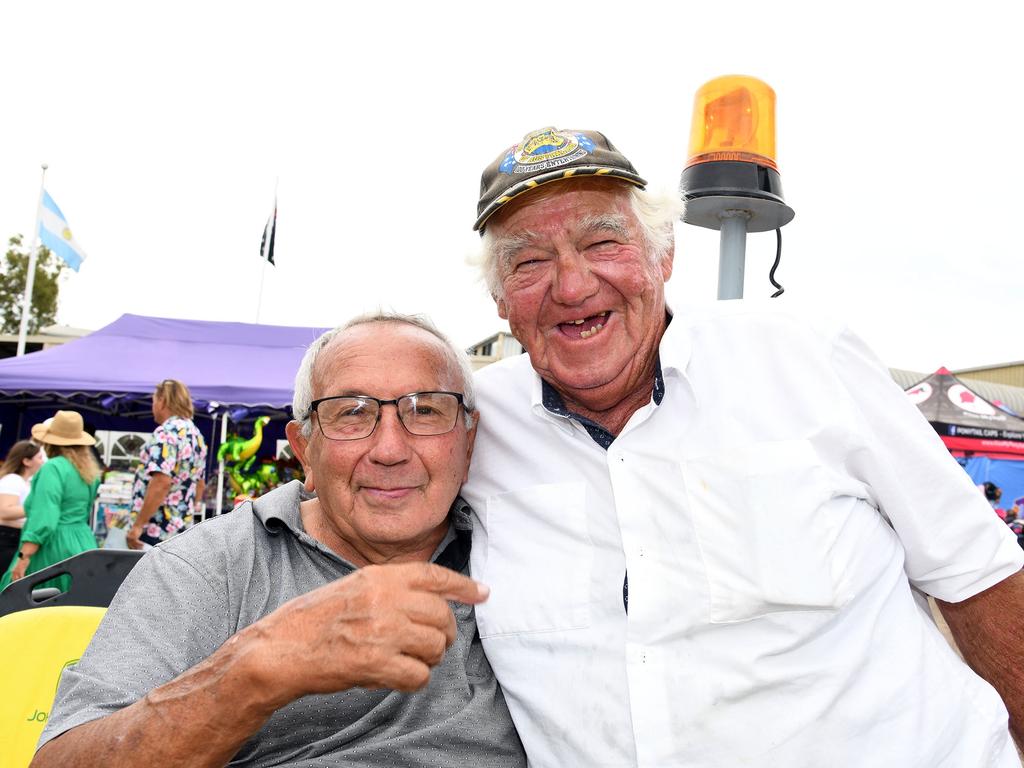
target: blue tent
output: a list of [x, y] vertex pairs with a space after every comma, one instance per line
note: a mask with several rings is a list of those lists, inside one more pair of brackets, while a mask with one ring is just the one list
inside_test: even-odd
[[1003, 493], [999, 505], [1007, 510], [1014, 505], [1018, 505], [1024, 513], [1024, 461], [988, 458], [988, 457], [959, 458], [959, 461], [976, 484], [991, 482], [1001, 488]]

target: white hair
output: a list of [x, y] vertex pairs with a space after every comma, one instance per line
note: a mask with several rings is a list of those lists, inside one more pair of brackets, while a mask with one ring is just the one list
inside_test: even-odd
[[[653, 264], [659, 264], [666, 256], [674, 245], [674, 222], [681, 218], [686, 205], [678, 194], [652, 193], [629, 184], [628, 191], [632, 211], [640, 224], [643, 237], [647, 247], [647, 254]], [[501, 249], [490, 229], [485, 228], [482, 234], [480, 253], [475, 261], [490, 294], [497, 300], [503, 298]]]
[[442, 343], [447, 364], [445, 372], [459, 381], [462, 390], [464, 419], [467, 429], [473, 425], [472, 414], [475, 409], [472, 368], [467, 354], [452, 343], [450, 339], [439, 330], [430, 319], [422, 315], [408, 315], [380, 310], [358, 316], [339, 326], [324, 333], [310, 345], [305, 354], [296, 375], [292, 406], [293, 418], [301, 423], [303, 437], [311, 437], [310, 409], [313, 398], [313, 376], [319, 355], [336, 338], [354, 327], [374, 323], [408, 325], [428, 332]]

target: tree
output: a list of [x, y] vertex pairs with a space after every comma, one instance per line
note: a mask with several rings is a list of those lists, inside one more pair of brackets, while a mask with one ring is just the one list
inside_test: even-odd
[[[9, 240], [9, 247], [0, 266], [0, 330], [5, 333], [18, 334], [20, 327], [22, 306], [30, 252], [22, 243], [22, 235], [14, 235]], [[41, 328], [54, 324], [56, 318], [59, 290], [58, 278], [66, 265], [64, 261], [57, 257], [45, 246], [40, 245], [37, 257], [28, 332], [35, 333]]]

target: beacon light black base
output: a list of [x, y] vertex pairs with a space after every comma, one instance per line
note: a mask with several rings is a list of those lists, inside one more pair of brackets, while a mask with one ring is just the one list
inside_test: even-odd
[[728, 210], [748, 211], [747, 232], [762, 232], [777, 229], [790, 222], [796, 214], [783, 200], [780, 174], [773, 169], [751, 162], [721, 160], [694, 164], [684, 169], [680, 179], [680, 191], [687, 205], [683, 220], [687, 223], [715, 230], [721, 230], [721, 214]]

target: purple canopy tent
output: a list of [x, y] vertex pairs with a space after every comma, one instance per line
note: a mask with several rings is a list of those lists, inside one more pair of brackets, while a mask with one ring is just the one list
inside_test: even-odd
[[60, 346], [18, 358], [0, 359], [0, 393], [10, 396], [29, 394], [94, 399], [116, 404], [105, 396], [150, 396], [157, 382], [171, 377], [187, 383], [195, 400], [202, 404], [217, 403], [219, 408], [244, 406], [284, 410], [290, 406], [295, 373], [306, 347], [326, 329], [159, 318], [125, 314], [109, 325], [83, 337]]
[[294, 377], [306, 348], [326, 329], [159, 318], [125, 314], [109, 325], [79, 339], [54, 348], [20, 357], [0, 360], [0, 394], [6, 411], [17, 409], [17, 429], [4, 428], [5, 442], [22, 436], [22, 415], [28, 409], [51, 412], [60, 407], [76, 408], [105, 418], [146, 418], [151, 429], [151, 396], [156, 384], [167, 377], [186, 382], [196, 402], [197, 414], [221, 420], [221, 441], [226, 431], [229, 415], [235, 421], [262, 412], [284, 417], [290, 413]]

